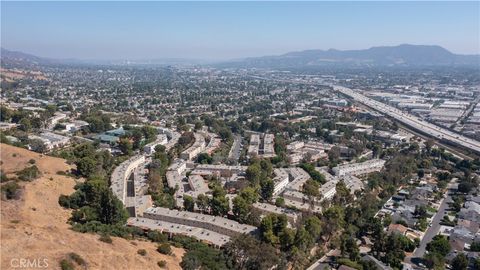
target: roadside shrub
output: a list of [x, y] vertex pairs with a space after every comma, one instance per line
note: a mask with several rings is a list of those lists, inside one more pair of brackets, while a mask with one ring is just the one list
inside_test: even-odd
[[147, 234], [147, 238], [152, 241], [155, 242], [162, 243], [167, 242], [168, 238], [168, 237], [160, 232], [156, 231], [149, 231]]
[[29, 163], [33, 165], [34, 164], [37, 162], [33, 159], [31, 159], [30, 158]]
[[124, 226], [120, 224], [111, 225], [107, 224], [102, 224], [101, 222], [94, 220], [96, 221], [89, 221], [83, 224], [79, 223], [74, 223], [72, 226], [72, 230], [83, 233], [97, 233], [103, 235], [113, 236], [120, 237], [127, 239], [132, 239], [132, 228]]
[[137, 249], [137, 254], [141, 255], [142, 256], [146, 256], [147, 253], [145, 249], [139, 249], [138, 251]]
[[73, 264], [69, 261], [65, 259], [63, 259], [62, 261], [61, 259], [60, 265], [61, 269], [64, 270], [73, 270], [75, 269]]
[[158, 252], [166, 255], [171, 255], [172, 251], [170, 245], [171, 244], [165, 243], [163, 243], [159, 245], [157, 249]]
[[163, 261], [158, 261], [157, 264], [160, 268], [162, 268], [166, 267], [166, 263], [167, 264], [165, 260], [161, 260]]

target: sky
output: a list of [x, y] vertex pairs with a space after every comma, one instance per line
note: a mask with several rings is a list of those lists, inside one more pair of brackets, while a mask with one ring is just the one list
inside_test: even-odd
[[374, 46], [384, 46], [404, 44], [439, 45], [455, 53], [464, 54], [480, 54], [480, 2], [302, 2], [11, 2], [1, 1], [1, 46], [6, 49], [20, 51], [44, 57], [109, 60], [118, 59], [152, 59], [175, 58], [215, 60], [282, 54], [287, 52], [311, 49], [365, 49]]

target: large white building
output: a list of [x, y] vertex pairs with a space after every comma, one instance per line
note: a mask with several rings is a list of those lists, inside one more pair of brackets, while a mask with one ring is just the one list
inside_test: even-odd
[[180, 157], [186, 160], [190, 160], [194, 158], [204, 150], [206, 146], [205, 139], [205, 138], [202, 134], [198, 133], [194, 133], [195, 141], [192, 146], [191, 146], [187, 149], [181, 153]]
[[322, 197], [322, 200], [330, 200], [335, 196], [336, 192], [336, 186], [338, 182], [339, 181], [335, 179], [334, 181], [329, 181], [324, 184], [320, 187], [319, 191]]
[[283, 215], [282, 214], [286, 216], [291, 225], [295, 224], [298, 218], [298, 217], [297, 213], [293, 210], [276, 206], [271, 204], [257, 202], [252, 205], [254, 209], [256, 209], [261, 213], [265, 215], [267, 215], [271, 213], [279, 215]]
[[215, 175], [223, 177], [230, 177], [234, 175], [244, 175], [248, 167], [246, 166], [232, 166], [221, 164], [217, 165], [209, 164], [200, 164], [190, 173], [193, 174], [201, 175], [205, 176], [210, 175]]
[[255, 156], [259, 154], [260, 140], [260, 136], [257, 134], [252, 134], [250, 138], [250, 141], [249, 146], [247, 152], [248, 155], [252, 157], [253, 156]]
[[171, 210], [167, 208], [157, 207], [152, 207], [145, 210], [143, 217], [146, 218], [184, 225], [206, 229], [214, 232], [232, 237], [241, 234], [253, 234], [257, 229], [256, 227], [244, 224], [241, 224], [235, 221], [222, 217], [203, 214], [185, 211]]
[[190, 190], [184, 193], [194, 198], [197, 198], [199, 194], [204, 194], [210, 191], [208, 185], [205, 181], [202, 176], [198, 175], [190, 175], [188, 178], [188, 182]]
[[156, 140], [144, 146], [144, 149], [143, 149], [146, 154], [153, 154], [155, 151], [155, 147], [158, 145], [165, 145], [168, 143], [168, 139], [166, 134], [158, 134]]
[[358, 176], [365, 175], [374, 172], [379, 171], [384, 167], [385, 161], [380, 159], [374, 159], [360, 163], [353, 163], [341, 165], [333, 168], [332, 170], [336, 176], [342, 177], [343, 176], [347, 174]]
[[265, 134], [264, 137], [263, 154], [262, 156], [267, 158], [276, 156], [275, 155], [274, 144], [274, 135], [272, 134]]
[[275, 196], [281, 193], [286, 187], [289, 183], [289, 176], [288, 171], [284, 169], [279, 169], [277, 167], [274, 171], [275, 177], [273, 178], [274, 186], [274, 190], [273, 195]]
[[36, 139], [42, 141], [47, 149], [49, 151], [54, 149], [63, 147], [70, 144], [70, 137], [68, 137], [57, 134], [50, 132], [43, 132], [38, 135], [29, 135], [28, 138], [31, 139]]
[[111, 188], [115, 196], [121, 200], [125, 205], [127, 193], [127, 181], [134, 171], [140, 165], [145, 162], [145, 156], [141, 155], [137, 155], [130, 158], [122, 163], [113, 170], [111, 177]]
[[169, 167], [168, 166], [168, 171], [175, 171], [179, 174], [181, 174], [185, 171], [187, 167], [187, 163], [185, 160], [179, 159], [175, 159]]

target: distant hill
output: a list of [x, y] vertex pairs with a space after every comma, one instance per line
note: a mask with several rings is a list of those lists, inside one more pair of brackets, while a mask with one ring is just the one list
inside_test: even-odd
[[296, 52], [292, 52], [276, 56], [269, 56], [249, 58], [222, 63], [221, 66], [227, 67], [274, 68], [303, 68], [325, 66], [353, 67], [370, 66], [403, 66], [407, 67], [424, 66], [480, 66], [480, 55], [462, 55], [454, 54], [447, 50], [439, 46], [415, 45], [404, 44], [397, 46], [391, 46], [373, 47], [369, 49], [361, 50], [309, 50]]
[[1, 67], [6, 68], [33, 68], [37, 66], [53, 65], [64, 64], [85, 64], [86, 62], [80, 60], [74, 59], [58, 59], [42, 57], [18, 51], [14, 51], [5, 49], [6, 48], [1, 48]]
[[47, 62], [47, 60], [30, 54], [28, 54], [21, 52], [16, 51], [12, 51], [2, 48], [0, 53], [1, 57], [1, 66], [4, 67], [8, 68], [13, 67], [31, 67], [39, 65], [43, 63]]
[[130, 66], [149, 66], [186, 65], [194, 65], [207, 64], [211, 62], [198, 59], [169, 58], [155, 59], [117, 60], [92, 60], [68, 59], [59, 59], [39, 57], [34, 55], [17, 51], [13, 51], [1, 48], [1, 66], [4, 68], [25, 68], [43, 65], [85, 65]]

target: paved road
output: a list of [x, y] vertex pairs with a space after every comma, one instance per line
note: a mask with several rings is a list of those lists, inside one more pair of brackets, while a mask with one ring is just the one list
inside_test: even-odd
[[464, 112], [461, 117], [459, 117], [457, 121], [456, 120], [455, 125], [459, 124], [461, 121], [467, 118], [476, 106], [480, 101], [480, 96], [476, 98]]
[[230, 150], [228, 158], [237, 162], [240, 157], [241, 151], [241, 140], [242, 142], [241, 136], [237, 134], [237, 135], [234, 136], [234, 141]]
[[449, 202], [452, 202], [450, 191], [448, 191], [446, 196], [441, 203], [441, 204], [431, 223], [431, 225], [426, 231], [424, 236], [421, 241], [419, 246], [414, 252], [412, 256], [405, 259], [413, 264], [412, 259], [415, 260], [415, 258], [422, 258], [424, 255], [426, 250], [426, 246], [433, 238], [435, 236], [439, 233], [440, 227], [441, 227], [440, 222], [447, 213], [448, 205]]

